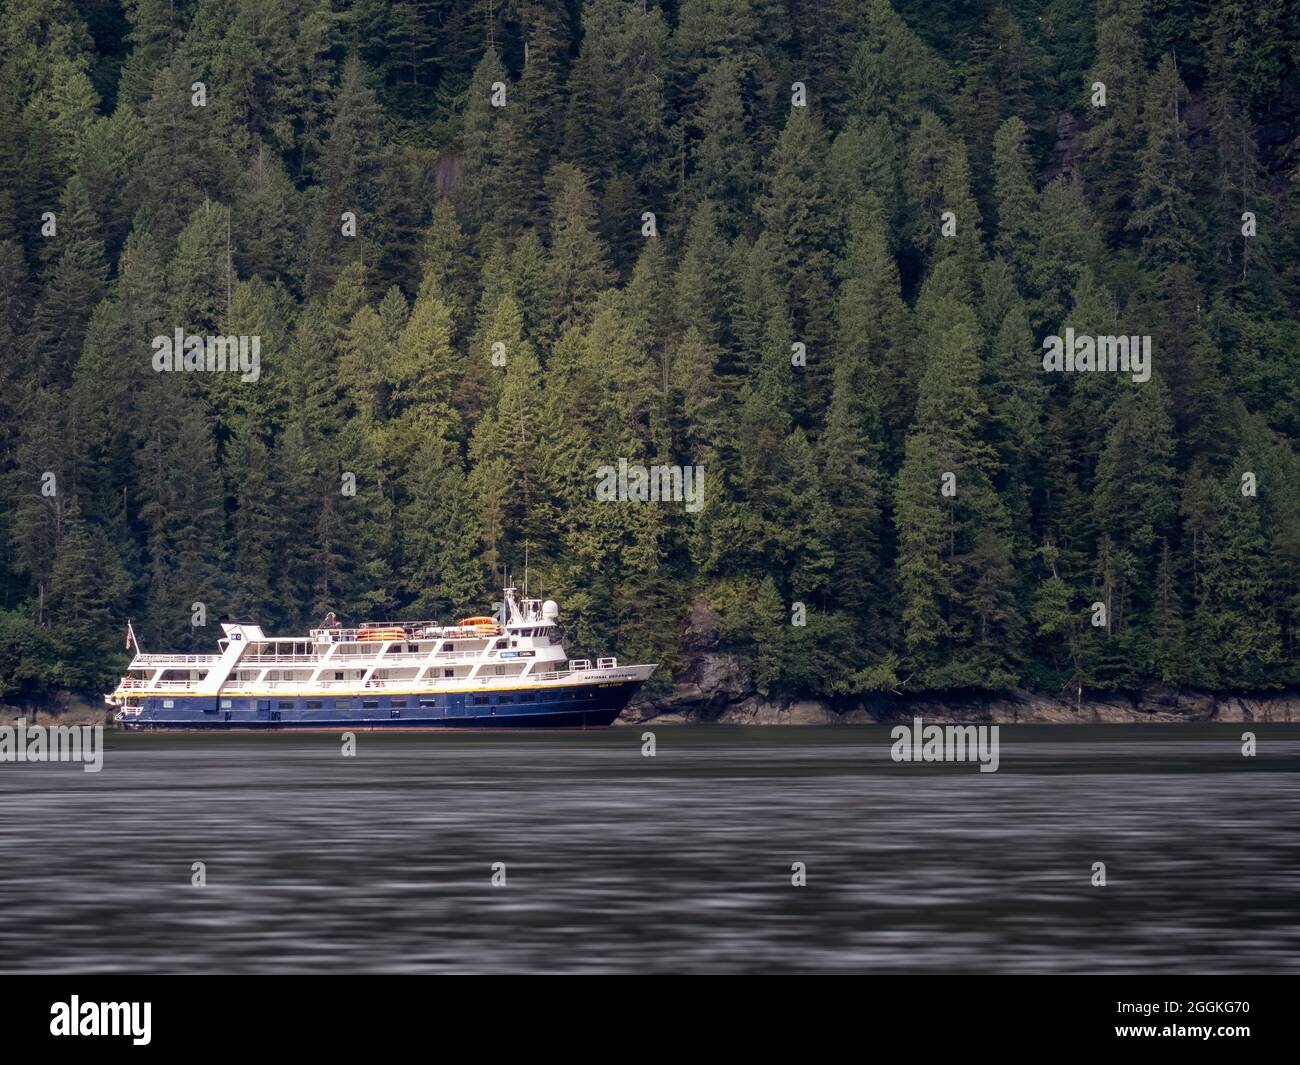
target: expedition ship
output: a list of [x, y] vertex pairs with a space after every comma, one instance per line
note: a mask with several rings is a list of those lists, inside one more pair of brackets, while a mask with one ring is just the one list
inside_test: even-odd
[[515, 588], [506, 588], [502, 617], [469, 617], [452, 626], [433, 623], [370, 623], [358, 629], [342, 628], [331, 615], [306, 637], [267, 637], [257, 624], [223, 623], [218, 655], [137, 654], [106, 703], [119, 708], [115, 719], [126, 729], [461, 728], [580, 728], [609, 726], [655, 669], [655, 664], [620, 666], [615, 658], [568, 660], [559, 634], [557, 605], [550, 600], [517, 599]]

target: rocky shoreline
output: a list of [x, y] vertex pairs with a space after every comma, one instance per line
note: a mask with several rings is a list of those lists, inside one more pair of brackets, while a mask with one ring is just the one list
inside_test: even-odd
[[1154, 687], [1138, 693], [1104, 693], [1074, 701], [1050, 694], [1021, 690], [998, 694], [900, 696], [888, 695], [841, 702], [799, 697], [767, 697], [754, 692], [733, 698], [724, 693], [708, 693], [691, 683], [677, 684], [668, 697], [639, 701], [627, 708], [615, 724], [840, 725], [868, 725], [910, 720], [914, 715], [935, 723], [1051, 724], [1282, 723], [1300, 723], [1300, 690], [1265, 693], [1218, 693]]
[[937, 723], [1035, 723], [1084, 724], [1226, 722], [1300, 723], [1300, 688], [1267, 692], [1212, 692], [1152, 685], [1139, 692], [1084, 692], [1076, 696], [1023, 690], [1000, 693], [929, 693], [922, 695], [883, 693], [856, 699], [829, 699], [792, 696], [768, 696], [758, 692], [747, 658], [727, 649], [719, 634], [719, 615], [705, 602], [697, 597], [682, 635], [683, 659], [676, 671], [671, 692], [645, 694], [625, 710], [616, 724], [843, 725], [889, 723], [918, 716]]

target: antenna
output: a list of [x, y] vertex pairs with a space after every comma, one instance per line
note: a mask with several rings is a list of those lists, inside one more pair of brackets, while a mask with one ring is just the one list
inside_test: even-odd
[[525, 600], [528, 595], [529, 573], [529, 544], [526, 540], [525, 545], [525, 577], [524, 586]]

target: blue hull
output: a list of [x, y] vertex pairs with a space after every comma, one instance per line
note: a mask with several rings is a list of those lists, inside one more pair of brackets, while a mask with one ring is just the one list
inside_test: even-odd
[[311, 698], [297, 696], [264, 698], [239, 696], [151, 695], [142, 699], [142, 712], [120, 722], [128, 730], [182, 729], [186, 730], [256, 729], [261, 730], [322, 729], [529, 728], [596, 728], [610, 725], [640, 687], [639, 681], [619, 681], [562, 688], [477, 694], [407, 695], [374, 694]]

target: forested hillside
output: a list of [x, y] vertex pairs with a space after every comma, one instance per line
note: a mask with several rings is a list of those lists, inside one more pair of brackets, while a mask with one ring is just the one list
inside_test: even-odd
[[[1136, 688], [1148, 682], [1251, 690], [1300, 682], [1300, 247], [1300, 14], [1291, 0], [936, 0], [476, 0], [84, 0], [2, 0], [0, 31], [0, 701], [38, 700], [55, 687], [103, 691], [123, 665], [128, 616], [146, 650], [210, 649], [230, 615], [297, 632], [331, 610], [348, 620], [483, 613], [509, 569], [561, 604], [571, 650], [674, 664], [693, 602], [721, 612], [725, 643], [751, 659], [763, 691], [846, 696], [876, 690]], [[703, 467], [704, 505], [599, 501], [596, 468], [619, 462]], [[1151, 374], [1044, 372], [1044, 338], [1075, 334], [1150, 336]], [[153, 343], [176, 333], [260, 337], [260, 373], [158, 372]]]

